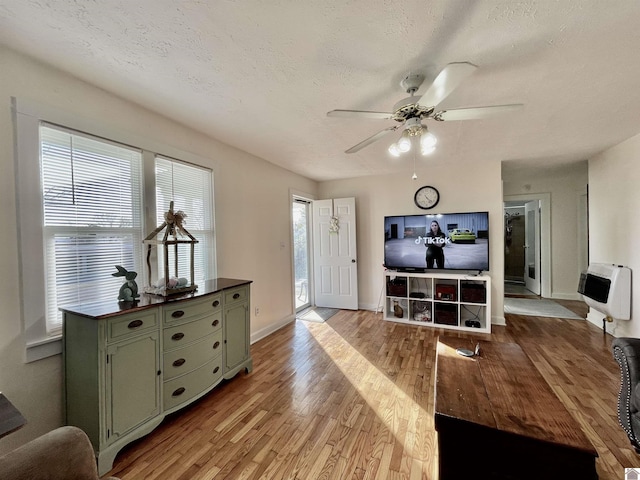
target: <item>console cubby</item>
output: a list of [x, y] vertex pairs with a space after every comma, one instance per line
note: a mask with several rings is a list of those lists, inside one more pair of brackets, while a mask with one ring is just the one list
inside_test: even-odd
[[[397, 320], [408, 320], [409, 318], [408, 299], [405, 297], [387, 297], [385, 306], [390, 316]], [[399, 306], [399, 309], [395, 308]]]
[[[424, 325], [434, 327], [487, 333], [491, 331], [490, 284], [490, 277], [485, 275], [476, 276], [448, 273], [414, 273], [386, 271], [385, 276], [385, 293], [383, 316], [384, 320], [417, 325]], [[401, 309], [394, 308], [397, 304]]]

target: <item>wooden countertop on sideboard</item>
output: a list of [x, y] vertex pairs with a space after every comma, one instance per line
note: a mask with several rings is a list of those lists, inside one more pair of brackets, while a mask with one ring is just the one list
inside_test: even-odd
[[173, 303], [214, 294], [221, 291], [252, 283], [252, 280], [246, 280], [226, 278], [215, 278], [217, 279], [206, 280], [203, 285], [199, 285], [196, 291], [185, 294], [167, 297], [141, 293], [140, 298], [135, 301], [123, 301], [119, 302], [117, 298], [107, 301], [102, 300], [94, 301], [88, 301], [84, 303], [75, 305], [67, 305], [60, 307], [61, 311], [71, 313], [89, 318], [98, 319], [103, 319], [129, 312], [134, 312], [158, 306], [162, 304]]

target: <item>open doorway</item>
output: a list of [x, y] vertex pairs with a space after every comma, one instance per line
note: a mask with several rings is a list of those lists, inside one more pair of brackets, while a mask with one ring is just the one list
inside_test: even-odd
[[524, 223], [524, 207], [520, 204], [509, 204], [512, 202], [505, 202], [504, 211], [505, 233], [505, 273], [504, 278], [506, 283], [517, 284], [524, 285], [524, 268], [525, 263], [524, 244], [525, 240]]
[[505, 295], [531, 295], [551, 298], [550, 231], [550, 195], [546, 193], [537, 194], [504, 196], [505, 265]]
[[504, 261], [505, 269], [505, 296], [539, 296], [541, 291], [540, 252], [540, 200], [525, 200], [523, 201], [510, 201], [504, 203], [504, 221], [505, 243]]
[[311, 242], [310, 201], [299, 197], [294, 196], [292, 202], [292, 226], [293, 230], [292, 235], [293, 241], [294, 289], [293, 287], [295, 310], [296, 313], [311, 306], [313, 289], [311, 272]]

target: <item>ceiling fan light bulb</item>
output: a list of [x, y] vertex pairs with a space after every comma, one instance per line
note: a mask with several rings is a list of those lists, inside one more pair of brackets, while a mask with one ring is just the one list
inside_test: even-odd
[[401, 152], [408, 152], [411, 148], [411, 141], [407, 133], [407, 135], [406, 136], [404, 132], [403, 133], [402, 137], [398, 140], [397, 145], [398, 150]]
[[435, 145], [425, 148], [423, 146], [421, 149], [421, 154], [424, 156], [429, 155], [435, 151]]
[[434, 148], [437, 142], [437, 138], [431, 132], [427, 132], [422, 135], [420, 141], [422, 150], [427, 150], [431, 148]]
[[389, 146], [388, 151], [391, 155], [395, 157], [399, 157], [401, 152], [400, 151], [397, 146], [396, 143], [394, 143]]

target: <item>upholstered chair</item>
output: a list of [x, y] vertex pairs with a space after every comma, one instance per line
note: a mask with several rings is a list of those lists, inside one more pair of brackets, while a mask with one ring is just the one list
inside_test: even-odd
[[[70, 426], [66, 426], [55, 429], [0, 457], [0, 479], [17, 480], [99, 480], [95, 455], [93, 448], [87, 435], [80, 429]], [[114, 476], [104, 480], [118, 480]]]

